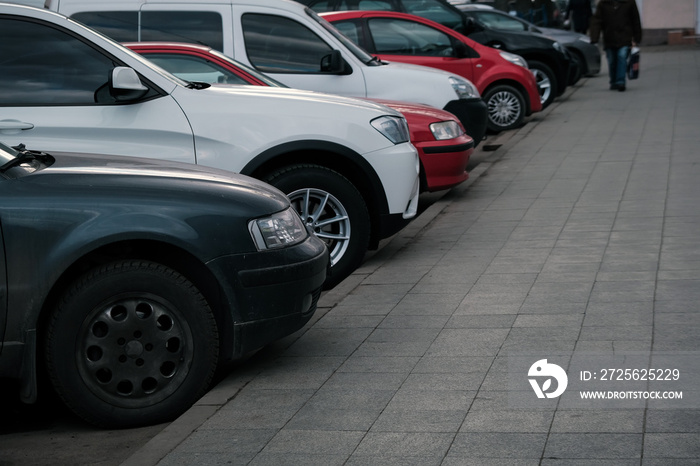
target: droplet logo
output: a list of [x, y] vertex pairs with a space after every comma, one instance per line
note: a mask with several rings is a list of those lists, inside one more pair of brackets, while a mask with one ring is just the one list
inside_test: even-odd
[[[568, 383], [568, 378], [565, 371], [559, 365], [547, 363], [547, 359], [542, 359], [534, 363], [530, 368], [528, 372], [528, 377], [536, 377], [528, 379], [538, 398], [555, 398], [560, 396], [566, 390]], [[552, 379], [556, 380], [557, 385], [555, 390], [548, 392], [552, 387]], [[541, 386], [537, 378], [546, 378], [542, 382]]]

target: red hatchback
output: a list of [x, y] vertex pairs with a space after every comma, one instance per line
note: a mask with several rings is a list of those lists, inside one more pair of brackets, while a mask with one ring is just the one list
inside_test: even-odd
[[[425, 105], [402, 102], [374, 100], [400, 111], [406, 119], [409, 127], [411, 143], [415, 146], [420, 156], [421, 168], [421, 191], [437, 191], [452, 187], [468, 179], [467, 165], [474, 150], [474, 140], [466, 134], [462, 125], [456, 117], [449, 112]], [[165, 70], [186, 81], [225, 84], [236, 84], [287, 87], [282, 84], [206, 46], [182, 43], [139, 42], [123, 44], [147, 58]]]
[[368, 11], [354, 10], [349, 11], [322, 13], [323, 17], [361, 47], [383, 60], [421, 65], [441, 69], [463, 76], [474, 83], [487, 105], [488, 111], [488, 128], [494, 132], [515, 128], [521, 125], [525, 117], [543, 109], [536, 80], [522, 57], [479, 44], [454, 30], [430, 20], [410, 14], [386, 11]]

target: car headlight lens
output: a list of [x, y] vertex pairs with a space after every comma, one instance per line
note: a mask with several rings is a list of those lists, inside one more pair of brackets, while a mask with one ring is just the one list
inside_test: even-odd
[[468, 80], [463, 78], [459, 78], [455, 76], [450, 76], [449, 81], [457, 95], [461, 99], [476, 98], [480, 97], [479, 93], [476, 87]]
[[431, 131], [436, 140], [446, 140], [456, 138], [463, 134], [462, 127], [455, 121], [452, 120], [448, 121], [436, 122], [429, 125]]
[[248, 223], [249, 230], [258, 250], [277, 249], [293, 245], [305, 240], [308, 236], [308, 232], [298, 214], [291, 207], [284, 211], [279, 212], [263, 218], [252, 220]]
[[553, 48], [559, 52], [562, 53], [564, 53], [564, 49], [560, 43], [556, 41], [552, 43]]
[[501, 51], [503, 52], [499, 52], [501, 57], [510, 62], [511, 63], [527, 68], [528, 68], [528, 65], [525, 59], [519, 55]]
[[410, 141], [409, 129], [406, 121], [403, 117], [385, 115], [374, 119], [370, 122], [373, 127], [393, 143], [398, 144]]

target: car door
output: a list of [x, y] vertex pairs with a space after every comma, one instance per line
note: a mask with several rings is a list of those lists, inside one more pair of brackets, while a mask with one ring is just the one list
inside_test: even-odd
[[[362, 23], [353, 20], [337, 21], [333, 23], [338, 29], [353, 40], [357, 39], [363, 47], [374, 54], [378, 55], [382, 60], [408, 63], [440, 69], [462, 76], [473, 81], [473, 62], [477, 56], [476, 52], [466, 45], [440, 30], [422, 23], [393, 17], [376, 16], [363, 18]], [[366, 35], [359, 30], [363, 25], [366, 30]], [[458, 58], [457, 47], [462, 47]]]
[[[234, 58], [283, 83], [289, 87], [351, 96], [367, 97], [365, 81], [361, 64], [350, 53], [348, 49], [330, 41], [319, 23], [314, 23], [310, 16], [307, 23], [303, 23], [299, 18], [275, 13], [263, 9], [258, 11], [252, 6], [234, 8], [234, 20], [239, 22], [238, 34], [233, 38], [237, 45]], [[330, 58], [333, 53], [339, 53], [342, 61], [342, 71], [323, 68], [330, 64]]]
[[191, 163], [195, 162], [193, 134], [185, 115], [172, 97], [162, 90], [146, 83], [149, 88], [144, 97], [137, 101], [120, 101], [110, 94], [109, 84], [113, 68], [124, 65], [73, 33], [51, 24], [10, 17], [0, 18], [0, 139], [8, 145], [24, 144], [33, 150], [73, 151], [162, 158]]

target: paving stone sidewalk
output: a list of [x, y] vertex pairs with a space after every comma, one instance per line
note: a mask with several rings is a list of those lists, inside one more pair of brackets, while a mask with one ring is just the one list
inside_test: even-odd
[[[516, 132], [480, 166], [469, 184], [451, 190], [337, 288], [325, 295], [312, 325], [243, 362], [219, 386], [123, 464], [376, 465], [692, 465], [700, 462], [700, 259], [700, 47], [642, 49], [640, 79], [630, 82], [625, 93], [608, 91], [607, 72], [581, 82], [560, 101]], [[582, 402], [578, 389], [587, 387], [636, 392], [640, 385], [629, 380], [604, 383], [602, 369], [637, 369], [678, 367], [681, 379], [665, 382], [663, 390], [683, 391], [683, 399], [661, 401], [629, 399]], [[538, 399], [533, 382], [546, 395], [561, 379], [537, 378], [535, 362], [546, 358], [568, 373], [568, 389], [559, 397]], [[584, 381], [581, 369], [598, 372], [595, 380]]]

